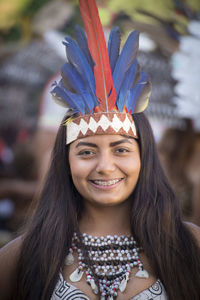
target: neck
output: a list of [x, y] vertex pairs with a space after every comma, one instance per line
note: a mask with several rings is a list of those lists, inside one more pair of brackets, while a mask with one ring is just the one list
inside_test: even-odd
[[130, 202], [127, 201], [123, 203], [115, 206], [99, 207], [94, 206], [87, 203], [85, 205], [79, 224], [80, 231], [94, 236], [117, 235], [131, 235], [130, 220], [130, 213], [131, 207]]

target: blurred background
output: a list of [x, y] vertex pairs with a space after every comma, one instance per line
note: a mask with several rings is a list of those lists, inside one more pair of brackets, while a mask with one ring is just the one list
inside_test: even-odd
[[[0, 0], [0, 161], [0, 247], [6, 243], [18, 234], [38, 199], [38, 195], [47, 169], [52, 148], [59, 123], [65, 113], [64, 109], [54, 104], [49, 93], [52, 83], [59, 78], [59, 71], [65, 60], [65, 51], [61, 40], [68, 34], [74, 37], [74, 24], [82, 25], [77, 1], [63, 0]], [[120, 27], [123, 43], [130, 31], [137, 28], [140, 32], [140, 44], [139, 61], [143, 69], [149, 73], [151, 77], [153, 88], [150, 104], [146, 113], [152, 125], [161, 161], [170, 182], [180, 203], [183, 219], [200, 225], [200, 58], [200, 0], [99, 0], [97, 2], [106, 37], [108, 37], [110, 28], [116, 25]]]

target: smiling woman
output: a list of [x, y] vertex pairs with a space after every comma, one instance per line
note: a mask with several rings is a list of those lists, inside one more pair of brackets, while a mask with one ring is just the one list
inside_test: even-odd
[[[177, 206], [177, 202], [160, 166], [152, 133], [150, 126], [143, 113], [133, 116], [139, 137], [137, 141], [131, 137], [119, 135], [96, 135], [75, 140], [70, 145], [65, 145], [65, 127], [61, 125], [56, 140], [49, 172], [36, 212], [25, 235], [14, 241], [1, 250], [0, 260], [1, 266], [1, 291], [2, 299], [71, 299], [71, 294], [76, 299], [99, 299], [97, 292], [99, 288], [104, 292], [104, 280], [109, 279], [111, 286], [114, 278], [114, 289], [118, 289], [116, 299], [188, 299], [191, 294], [193, 299], [197, 300], [199, 296], [199, 252], [197, 244], [199, 235], [198, 228], [182, 223]], [[119, 273], [119, 278], [112, 277], [115, 273]], [[177, 250], [181, 249], [181, 255], [177, 255]]]
[[93, 205], [115, 205], [127, 200], [135, 187], [138, 179], [140, 168], [140, 156], [138, 142], [132, 138], [129, 138], [118, 135], [98, 135], [96, 136], [83, 138], [71, 143], [69, 151], [69, 160], [72, 178], [75, 186], [78, 191], [86, 201], [90, 202]]
[[72, 299], [111, 300], [167, 300], [200, 300], [200, 274], [199, 229], [193, 225], [189, 225], [182, 222], [176, 198], [166, 179], [160, 164], [151, 128], [143, 112], [148, 103], [150, 92], [150, 84], [147, 74], [140, 72], [136, 57], [138, 45], [138, 31], [131, 33], [119, 56], [119, 31], [115, 28], [111, 33], [107, 50], [102, 29], [94, 0], [79, 0], [80, 6], [88, 38], [88, 42], [82, 30], [78, 28], [77, 43], [68, 37], [64, 42], [69, 60], [62, 69], [62, 80], [55, 84], [52, 93], [57, 102], [66, 104], [70, 108], [59, 129], [52, 155], [52, 159], [45, 183], [36, 210], [24, 235], [2, 249], [0, 255], [0, 283], [1, 299], [30, 300], [68, 300]]

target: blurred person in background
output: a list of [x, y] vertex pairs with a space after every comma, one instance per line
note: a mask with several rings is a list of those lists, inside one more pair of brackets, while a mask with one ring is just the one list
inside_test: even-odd
[[[13, 203], [12, 213], [9, 213], [8, 217], [2, 216], [2, 221], [5, 226], [1, 226], [2, 229], [10, 231], [14, 234], [17, 234], [18, 230], [22, 227], [33, 208], [31, 205], [32, 202], [37, 203], [37, 195], [44, 180], [48, 167], [51, 154], [59, 124], [64, 114], [65, 109], [53, 103], [50, 92], [52, 83], [60, 76], [56, 74], [50, 78], [43, 89], [40, 100], [40, 106], [38, 115], [37, 128], [30, 134], [24, 129], [19, 130], [13, 134], [9, 134], [10, 137], [14, 135], [14, 140], [11, 148], [7, 148], [7, 153], [5, 150], [5, 145], [3, 148], [3, 141], [0, 145], [2, 160], [0, 184], [0, 208], [3, 207], [5, 200]], [[2, 230], [0, 233], [0, 245], [3, 245], [5, 241], [10, 241], [5, 239], [5, 235]], [[8, 239], [10, 238], [10, 233], [8, 231]], [[14, 127], [12, 131], [16, 131]]]
[[172, 186], [179, 201], [182, 213], [184, 219], [192, 222], [200, 226], [200, 188], [199, 190], [200, 182], [200, 134], [194, 130], [190, 120], [185, 120], [186, 128], [184, 129], [174, 128], [170, 128], [165, 131], [158, 145], [158, 148], [161, 160], [163, 166], [169, 181]]

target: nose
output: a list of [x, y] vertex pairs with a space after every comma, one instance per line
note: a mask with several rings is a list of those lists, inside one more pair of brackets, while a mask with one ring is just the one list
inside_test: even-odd
[[96, 172], [102, 174], [108, 174], [114, 171], [116, 167], [115, 162], [111, 154], [107, 153], [104, 152], [99, 155], [96, 167]]

